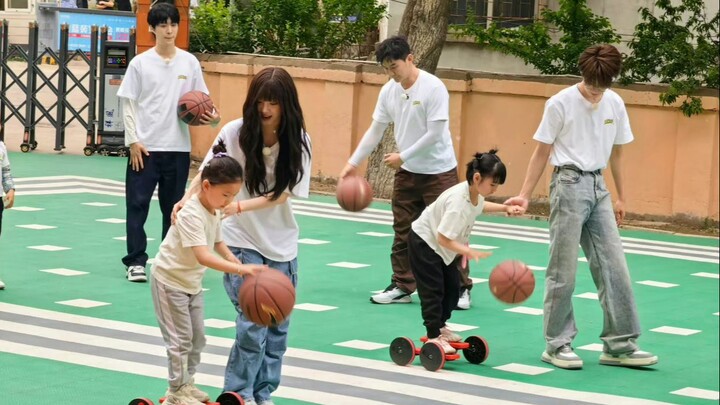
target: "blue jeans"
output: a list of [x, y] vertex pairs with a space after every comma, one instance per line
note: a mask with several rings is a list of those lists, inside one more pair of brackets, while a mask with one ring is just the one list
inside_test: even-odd
[[636, 341], [640, 334], [640, 327], [628, 269], [614, 215], [611, 198], [602, 174], [563, 167], [555, 170], [550, 187], [550, 260], [546, 274], [544, 304], [544, 331], [547, 351], [551, 353], [563, 345], [571, 343], [577, 333], [572, 304], [578, 260], [579, 244], [585, 253], [598, 294], [604, 317], [603, 329], [600, 336], [605, 352], [613, 354], [628, 353], [638, 349]]
[[[237, 393], [246, 400], [255, 399], [258, 403], [270, 399], [271, 393], [275, 391], [279, 386], [281, 375], [282, 358], [287, 348], [287, 335], [289, 327], [289, 319], [276, 327], [265, 327], [259, 326], [246, 319], [238, 304], [238, 291], [244, 280], [242, 277], [225, 273], [223, 280], [226, 291], [238, 314], [236, 320], [236, 338], [229, 357], [225, 373], [224, 391], [231, 391]], [[249, 249], [230, 247], [231, 251], [245, 264], [266, 264], [270, 267], [283, 272], [291, 279], [293, 286], [297, 285], [297, 258], [287, 262], [276, 262], [262, 256], [259, 252]]]

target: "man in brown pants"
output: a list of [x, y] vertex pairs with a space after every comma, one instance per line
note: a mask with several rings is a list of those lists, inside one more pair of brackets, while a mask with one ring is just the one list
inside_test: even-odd
[[[378, 304], [411, 303], [411, 295], [416, 289], [415, 280], [409, 264], [408, 253], [408, 237], [412, 222], [418, 218], [426, 206], [430, 205], [442, 192], [458, 183], [457, 163], [449, 129], [449, 94], [443, 83], [436, 77], [416, 67], [408, 43], [404, 38], [395, 36], [387, 39], [379, 44], [376, 50], [376, 57], [392, 80], [385, 84], [381, 90], [373, 116], [373, 121], [340, 175], [341, 179], [356, 172], [356, 167], [365, 159], [381, 140], [385, 129], [390, 123], [394, 122], [394, 136], [400, 152], [385, 154], [384, 163], [396, 170], [392, 202], [395, 235], [391, 255], [391, 263], [393, 270], [392, 282], [384, 291], [371, 297], [370, 301]], [[468, 278], [469, 270], [466, 266], [461, 269], [461, 296], [458, 308], [469, 309], [472, 281]]]

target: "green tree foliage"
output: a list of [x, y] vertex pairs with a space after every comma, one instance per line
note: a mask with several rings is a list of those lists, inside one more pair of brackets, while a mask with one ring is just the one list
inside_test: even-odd
[[272, 55], [297, 56], [316, 58], [333, 58], [350, 46], [364, 43], [367, 33], [377, 28], [378, 21], [385, 15], [385, 7], [377, 5], [374, 0], [281, 0], [259, 0], [240, 2], [232, 2], [228, 5], [222, 0], [207, 0], [196, 9], [191, 24], [191, 50], [197, 52], [209, 52], [220, 53], [229, 51], [250, 52]]
[[[468, 15], [466, 24], [451, 27], [455, 33], [474, 37], [477, 43], [495, 50], [521, 58], [525, 63], [533, 66], [542, 73], [554, 75], [565, 74], [580, 75], [577, 63], [579, 56], [588, 46], [599, 43], [617, 43], [620, 39], [607, 18], [595, 15], [588, 7], [585, 0], [560, 0], [558, 10], [544, 9], [541, 13], [541, 19], [528, 25], [512, 28], [502, 28], [493, 23], [488, 29], [484, 24], [478, 24], [472, 14]], [[560, 34], [557, 40], [553, 40], [553, 31], [558, 31]]]
[[684, 97], [680, 108], [687, 117], [703, 112], [701, 98], [695, 95], [700, 87], [720, 88], [718, 69], [720, 62], [719, 34], [720, 24], [720, 12], [708, 21], [703, 0], [683, 0], [675, 6], [668, 0], [659, 0], [655, 2], [656, 9], [663, 11], [657, 18], [648, 8], [641, 8], [642, 23], [636, 26], [633, 40], [629, 44], [632, 53], [625, 63], [625, 68], [621, 81], [625, 83], [638, 82], [645, 82], [655, 79], [669, 84], [668, 89], [660, 95], [660, 101], [664, 104], [671, 104]]

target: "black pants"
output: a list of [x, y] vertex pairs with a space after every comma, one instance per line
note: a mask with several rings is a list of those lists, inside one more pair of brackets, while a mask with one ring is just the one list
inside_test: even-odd
[[2, 232], [2, 219], [4, 207], [4, 202], [1, 196], [0, 197], [0, 236]]
[[420, 299], [422, 316], [427, 333], [428, 338], [434, 338], [439, 336], [440, 330], [451, 316], [452, 311], [457, 305], [460, 295], [458, 286], [460, 282], [460, 273], [458, 269], [459, 256], [450, 265], [446, 265], [443, 260], [421, 237], [411, 230], [409, 236], [409, 255], [410, 265], [416, 281], [418, 294]]
[[[394, 238], [391, 254], [391, 262], [393, 273], [391, 280], [396, 286], [408, 293], [416, 291], [416, 284], [408, 257], [408, 238], [412, 222], [419, 218], [425, 208], [434, 202], [441, 193], [458, 183], [457, 169], [455, 168], [444, 173], [438, 174], [417, 174], [401, 169], [395, 173], [392, 203]], [[472, 281], [469, 276], [469, 264], [464, 267], [459, 260], [457, 266], [462, 275], [457, 288], [472, 289]]]
[[149, 212], [150, 204], [156, 185], [158, 189], [158, 198], [163, 218], [162, 227], [162, 239], [166, 235], [171, 224], [172, 207], [181, 199], [184, 194], [189, 172], [190, 156], [189, 152], [150, 152], [149, 156], [143, 156], [144, 168], [138, 172], [128, 164], [126, 171], [126, 235], [127, 255], [121, 260], [127, 266], [140, 265], [144, 267], [148, 259], [147, 250], [147, 237], [144, 227]]

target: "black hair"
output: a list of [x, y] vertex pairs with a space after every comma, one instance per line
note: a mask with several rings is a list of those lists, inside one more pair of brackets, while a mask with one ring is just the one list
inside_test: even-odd
[[376, 61], [381, 64], [387, 61], [401, 60], [405, 60], [411, 52], [409, 44], [404, 36], [392, 36], [379, 43], [376, 47]]
[[226, 146], [222, 140], [219, 140], [218, 144], [214, 145], [212, 149], [214, 156], [204, 167], [201, 173], [201, 180], [208, 180], [211, 185], [218, 185], [235, 183], [243, 181], [243, 168], [237, 160], [227, 154]]
[[168, 20], [175, 24], [179, 24], [180, 20], [180, 15], [176, 6], [172, 4], [164, 2], [157, 2], [151, 6], [147, 16], [147, 22], [150, 27], [154, 28], [161, 24], [167, 23]]
[[[279, 198], [285, 190], [294, 188], [305, 174], [302, 163], [303, 148], [310, 156], [311, 152], [307, 138], [303, 114], [293, 79], [285, 69], [277, 67], [270, 67], [262, 70], [252, 78], [243, 108], [243, 124], [239, 132], [239, 144], [246, 158], [245, 168], [246, 172], [246, 186], [251, 195], [267, 195], [272, 200]], [[271, 188], [267, 185], [266, 168], [262, 152], [264, 145], [262, 134], [262, 122], [258, 106], [259, 101], [271, 101], [279, 103], [281, 114], [280, 125], [277, 131], [279, 154], [274, 170], [275, 182]]]
[[504, 164], [497, 155], [497, 149], [492, 149], [488, 152], [484, 153], [476, 153], [471, 161], [467, 165], [466, 178], [469, 184], [472, 184], [474, 174], [479, 173], [482, 178], [492, 177], [494, 183], [500, 184], [504, 184], [506, 177], [506, 168]]

